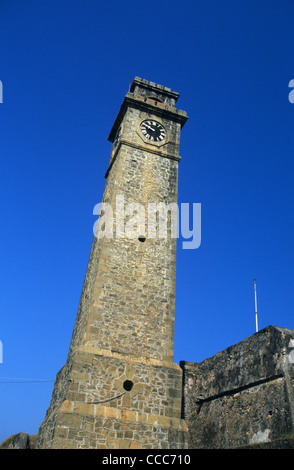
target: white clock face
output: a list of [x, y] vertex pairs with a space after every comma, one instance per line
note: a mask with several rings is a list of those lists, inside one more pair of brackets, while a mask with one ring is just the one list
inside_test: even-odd
[[158, 122], [153, 120], [146, 120], [141, 123], [140, 127], [141, 131], [144, 136], [145, 137], [151, 141], [158, 142], [159, 142], [163, 141], [166, 137], [166, 131], [164, 127]]

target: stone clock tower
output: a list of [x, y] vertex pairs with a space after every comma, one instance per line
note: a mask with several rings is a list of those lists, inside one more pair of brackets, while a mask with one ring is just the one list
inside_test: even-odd
[[[186, 113], [174, 108], [179, 95], [168, 88], [136, 77], [124, 99], [109, 136], [112, 148], [106, 179], [103, 203], [112, 209], [110, 219], [106, 217], [105, 210], [101, 212], [99, 230], [94, 238], [67, 361], [56, 377], [51, 403], [44, 420], [39, 429], [37, 448], [159, 449], [185, 448], [186, 424], [181, 418], [182, 386], [182, 369], [173, 362], [174, 340], [176, 248], [176, 238], [172, 237], [169, 225], [165, 236], [159, 236], [159, 222], [156, 218], [151, 237], [148, 231], [148, 204], [161, 204], [165, 207], [177, 202], [177, 189], [180, 131], [187, 119]], [[131, 236], [125, 230], [142, 206], [146, 209]], [[105, 227], [111, 220], [111, 229], [106, 232]], [[166, 217], [167, 223], [171, 226], [171, 217]]]

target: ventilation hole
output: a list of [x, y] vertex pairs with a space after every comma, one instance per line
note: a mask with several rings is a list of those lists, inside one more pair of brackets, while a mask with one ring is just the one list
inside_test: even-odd
[[145, 242], [146, 238], [144, 235], [140, 235], [138, 238], [139, 241], [141, 242]]
[[133, 386], [133, 382], [129, 380], [126, 380], [123, 384], [123, 388], [127, 391], [131, 391], [131, 390]]

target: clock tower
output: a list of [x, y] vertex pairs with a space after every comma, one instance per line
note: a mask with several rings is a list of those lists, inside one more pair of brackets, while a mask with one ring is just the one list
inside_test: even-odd
[[[122, 103], [109, 136], [112, 146], [101, 210], [93, 242], [69, 351], [66, 363], [57, 375], [49, 409], [39, 430], [37, 448], [157, 449], [162, 448], [168, 449], [185, 448], [187, 428], [181, 417], [182, 389], [182, 370], [174, 361], [175, 279], [176, 257], [176, 239], [172, 233], [172, 218], [169, 209], [177, 204], [177, 194], [180, 132], [187, 119], [186, 112], [176, 109], [175, 105], [179, 95], [171, 89], [136, 77]], [[165, 213], [166, 230], [162, 232], [158, 229]], [[162, 210], [155, 213], [151, 223], [150, 207]]]

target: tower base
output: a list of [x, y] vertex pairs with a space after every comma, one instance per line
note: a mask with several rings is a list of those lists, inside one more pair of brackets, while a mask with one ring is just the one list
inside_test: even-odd
[[165, 363], [152, 359], [124, 355], [114, 352], [100, 350], [88, 344], [78, 349], [57, 375], [50, 405], [45, 418], [40, 427], [37, 448], [50, 449], [186, 449], [186, 438], [188, 430], [185, 421], [181, 417], [182, 387], [182, 370], [176, 363]]
[[[54, 433], [51, 443], [51, 449], [183, 449], [187, 448], [186, 441], [187, 426], [184, 420], [176, 418], [170, 418], [162, 416], [109, 407], [110, 406], [87, 404], [66, 400], [62, 405], [54, 417], [51, 417], [54, 428]], [[46, 439], [43, 443], [46, 447]]]

